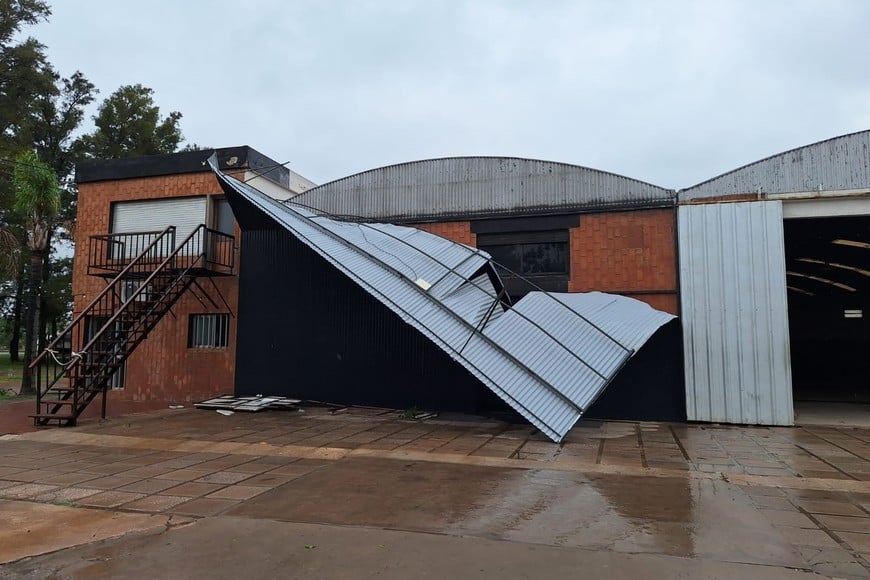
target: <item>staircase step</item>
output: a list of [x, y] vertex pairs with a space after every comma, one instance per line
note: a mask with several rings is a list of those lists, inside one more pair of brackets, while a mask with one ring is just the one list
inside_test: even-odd
[[47, 400], [45, 399], [40, 400], [40, 404], [51, 405], [72, 405], [76, 402], [71, 399], [56, 399], [58, 400], [50, 399]]
[[84, 374], [79, 376], [93, 376], [87, 372], [94, 369], [98, 370], [110, 366], [120, 366], [124, 363], [114, 362], [104, 362], [106, 363], [94, 364], [88, 365], [85, 369]]
[[73, 420], [77, 418], [77, 416], [72, 414], [62, 414], [40, 413], [36, 413], [28, 417], [39, 420], [43, 419], [56, 420]]

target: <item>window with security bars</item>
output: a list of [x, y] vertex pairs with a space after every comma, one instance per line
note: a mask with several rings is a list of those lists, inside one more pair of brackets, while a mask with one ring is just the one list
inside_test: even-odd
[[189, 327], [188, 348], [226, 348], [228, 344], [229, 314], [191, 314], [189, 317]]

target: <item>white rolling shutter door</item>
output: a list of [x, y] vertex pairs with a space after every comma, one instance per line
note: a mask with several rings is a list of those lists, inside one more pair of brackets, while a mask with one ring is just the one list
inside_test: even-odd
[[[171, 225], [176, 226], [176, 243], [180, 244], [200, 225], [207, 222], [207, 196], [197, 197], [124, 202], [114, 203], [112, 211], [112, 233], [124, 233], [154, 231], [162, 230]], [[195, 253], [199, 248], [190, 248]]]

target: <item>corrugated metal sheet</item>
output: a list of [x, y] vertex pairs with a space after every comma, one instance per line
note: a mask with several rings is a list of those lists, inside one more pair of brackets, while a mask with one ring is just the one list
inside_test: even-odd
[[[590, 406], [638, 348], [649, 339], [658, 328], [675, 317], [654, 309], [642, 302], [629, 298], [599, 293], [575, 294], [532, 292], [524, 297], [498, 320], [485, 328], [482, 333], [551, 385], [563, 396], [580, 408], [580, 413], [546, 413], [550, 426], [560, 432], [570, 429], [582, 413]], [[541, 394], [532, 389], [509, 393], [528, 405], [537, 404]]]
[[750, 424], [793, 425], [793, 411], [782, 214], [781, 201], [680, 206], [678, 213], [680, 273], [687, 402], [688, 420]]
[[589, 168], [540, 160], [500, 157], [460, 157], [419, 161], [389, 166], [360, 173], [316, 187], [296, 197], [292, 201], [335, 216], [350, 216], [376, 220], [415, 221], [463, 217], [523, 214], [578, 210], [671, 205], [675, 198], [675, 192], [648, 183]]
[[863, 190], [870, 190], [870, 131], [863, 131], [837, 137], [781, 153], [744, 166], [681, 191], [677, 194], [681, 201], [742, 194], [768, 194]]
[[506, 312], [497, 299], [495, 270], [485, 253], [416, 229], [390, 225], [350, 223], [319, 217], [306, 210], [276, 202], [246, 184], [217, 173], [232, 204], [235, 195], [258, 208], [438, 346], [555, 442], [560, 441], [633, 353], [635, 349], [672, 317], [630, 298], [531, 293]]

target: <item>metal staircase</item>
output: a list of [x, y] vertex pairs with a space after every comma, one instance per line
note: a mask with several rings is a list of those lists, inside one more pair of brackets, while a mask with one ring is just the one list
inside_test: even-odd
[[174, 226], [158, 232], [99, 235], [90, 238], [88, 274], [107, 278], [107, 285], [99, 294], [48, 346], [31, 364], [37, 394], [34, 421], [36, 426], [54, 424], [74, 426], [78, 418], [93, 400], [102, 395], [101, 417], [105, 418], [107, 393], [118, 372], [131, 354], [198, 277], [233, 275], [234, 259], [233, 237], [201, 225], [176, 246]]

